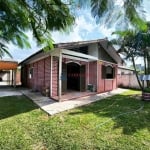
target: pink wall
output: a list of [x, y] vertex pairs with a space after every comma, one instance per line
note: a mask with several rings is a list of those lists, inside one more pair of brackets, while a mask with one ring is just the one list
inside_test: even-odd
[[[105, 91], [110, 91], [117, 88], [117, 65], [113, 64], [113, 67], [115, 67], [115, 78], [113, 79], [102, 79], [102, 65], [108, 65], [109, 63], [97, 61], [89, 62], [89, 66], [87, 62], [78, 61], [74, 61], [79, 63], [82, 65], [86, 65], [86, 88], [88, 83], [94, 85], [96, 88], [98, 93], [107, 92]], [[48, 57], [41, 60], [31, 64], [27, 65], [27, 83], [28, 87], [33, 89], [35, 90], [42, 91], [42, 88], [45, 87], [50, 88], [51, 70], [51, 66], [50, 61], [51, 63], [51, 57]], [[52, 78], [52, 89], [49, 90], [52, 90], [52, 97], [58, 95], [58, 72], [59, 58], [54, 56], [53, 57]], [[30, 80], [28, 75], [30, 66], [31, 67], [33, 67], [33, 78], [31, 79]], [[71, 61], [69, 59], [63, 59], [63, 62]], [[89, 71], [88, 73], [88, 69], [89, 67]]]
[[[35, 90], [41, 91], [43, 90], [41, 89], [45, 87], [50, 88], [50, 69], [51, 71], [50, 64], [50, 57], [48, 57], [46, 58], [41, 60], [28, 65], [27, 66], [27, 85], [30, 89], [31, 88]], [[33, 78], [30, 79], [29, 76], [29, 68], [32, 67], [33, 67]]]
[[60, 58], [53, 56], [52, 70], [52, 96], [57, 96], [58, 94], [58, 66], [59, 60], [58, 59]]
[[92, 61], [94, 62], [89, 62], [89, 84], [91, 84], [95, 86], [96, 88], [97, 86], [97, 61]]
[[100, 93], [109, 91], [113, 90], [117, 88], [117, 83], [116, 85], [117, 81], [117, 65], [113, 64], [113, 66], [115, 69], [115, 78], [113, 79], [103, 79], [102, 76], [102, 65], [108, 65], [109, 63], [102, 62], [98, 62], [98, 79], [97, 88], [97, 92]]

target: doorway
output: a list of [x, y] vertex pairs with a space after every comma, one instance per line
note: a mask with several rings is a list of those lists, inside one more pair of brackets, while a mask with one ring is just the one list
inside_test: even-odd
[[68, 63], [67, 66], [67, 90], [71, 90], [80, 91], [80, 65], [76, 63], [72, 62], [70, 63]]
[[69, 91], [80, 91], [82, 92], [86, 90], [85, 75], [85, 65], [78, 65], [80, 64], [73, 62], [69, 62], [71, 63], [62, 63], [62, 93], [64, 94]]

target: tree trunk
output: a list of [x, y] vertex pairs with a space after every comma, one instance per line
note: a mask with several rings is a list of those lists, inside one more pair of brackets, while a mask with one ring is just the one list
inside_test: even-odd
[[138, 77], [138, 76], [135, 64], [134, 56], [132, 54], [131, 58], [132, 56], [132, 61], [135, 72], [137, 80], [141, 90], [143, 90], [143, 87]]

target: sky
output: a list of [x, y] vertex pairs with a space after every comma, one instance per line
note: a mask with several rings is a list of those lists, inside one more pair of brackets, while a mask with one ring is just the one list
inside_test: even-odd
[[[80, 9], [78, 10], [77, 11], [77, 16], [75, 22], [75, 24], [72, 29], [70, 33], [54, 32], [52, 32], [52, 39], [53, 39], [55, 43], [69, 42], [78, 41], [92, 40], [97, 39], [102, 39], [107, 37], [108, 39], [112, 39], [116, 36], [111, 33], [115, 31], [115, 27], [114, 25], [109, 28], [104, 24], [96, 24], [96, 22], [93, 17], [92, 17], [89, 9]], [[21, 49], [14, 45], [10, 43], [8, 44], [8, 48], [9, 48], [14, 60], [16, 60], [19, 62], [23, 60], [34, 53], [40, 49], [36, 44], [34, 40], [33, 39], [32, 34], [31, 32], [27, 32], [28, 37], [31, 44], [31, 48], [29, 49]], [[150, 21], [150, 0], [144, 0], [144, 2], [143, 6], [145, 11], [146, 11], [145, 16], [146, 14], [146, 20]], [[121, 5], [121, 1], [123, 0], [116, 0], [118, 5]], [[143, 63], [140, 59], [139, 60], [135, 60], [139, 63]]]

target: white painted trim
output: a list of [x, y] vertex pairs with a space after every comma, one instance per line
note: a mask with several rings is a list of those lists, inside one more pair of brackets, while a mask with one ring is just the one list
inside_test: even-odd
[[88, 55], [77, 52], [71, 51], [72, 50], [62, 49], [62, 53], [65, 54], [71, 55], [79, 57], [81, 57], [91, 60], [98, 60], [98, 58], [93, 56]]
[[[31, 58], [31, 60], [27, 61], [26, 64], [31, 64], [36, 62], [42, 60], [46, 58], [49, 57], [49, 54], [43, 54], [43, 57], [42, 54], [38, 56], [37, 56], [37, 58], [34, 58], [34, 55], [33, 58]], [[37, 54], [38, 55], [38, 54]], [[33, 59], [33, 60], [32, 59]]]
[[80, 58], [72, 56], [66, 55], [62, 55], [64, 59], [65, 58], [76, 60], [87, 62], [89, 62], [89, 60], [87, 59]]
[[118, 64], [107, 61], [99, 59], [98, 62], [102, 62], [107, 63], [114, 65], [118, 65]]
[[98, 90], [98, 60], [97, 63], [97, 85], [96, 90]]
[[112, 64], [107, 64], [104, 66], [109, 67], [110, 67], [114, 68]]
[[75, 63], [81, 66], [82, 65], [78, 62], [74, 61], [67, 61], [66, 64], [73, 63]]
[[50, 64], [51, 62], [50, 66], [51, 64], [51, 70], [50, 75], [51, 73], [50, 80], [50, 95], [52, 98], [52, 73], [53, 61], [53, 55], [51, 55], [51, 59]]
[[59, 103], [61, 101], [62, 87], [62, 53], [60, 51], [59, 60], [59, 81], [58, 88], [59, 92], [58, 90]]

